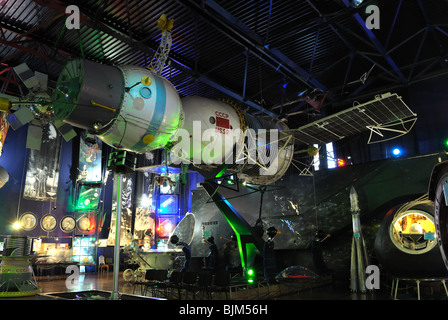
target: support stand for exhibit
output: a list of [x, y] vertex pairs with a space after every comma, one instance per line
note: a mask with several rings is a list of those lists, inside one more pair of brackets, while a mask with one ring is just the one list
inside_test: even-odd
[[115, 233], [114, 254], [113, 277], [113, 287], [111, 296], [111, 300], [118, 300], [119, 298], [118, 286], [119, 282], [120, 250], [121, 225], [121, 215], [122, 211], [121, 202], [121, 174], [117, 172], [116, 176], [117, 182], [117, 199], [116, 218]]
[[263, 253], [263, 239], [256, 232], [235, 209], [218, 191], [219, 185], [211, 181], [204, 181], [202, 185], [213, 201], [227, 220], [236, 235], [243, 269], [250, 268], [257, 252]]
[[392, 283], [391, 295], [393, 295], [394, 300], [397, 300], [397, 292], [400, 280], [405, 281], [415, 281], [417, 290], [417, 300], [421, 300], [420, 286], [421, 282], [440, 282], [444, 289], [446, 295], [448, 298], [448, 290], [446, 284], [447, 278], [439, 277], [435, 277], [433, 278], [424, 278], [426, 279], [420, 278], [393, 278]]
[[117, 200], [115, 232], [114, 254], [113, 275], [113, 287], [110, 299], [112, 300], [116, 300], [120, 299], [119, 288], [119, 278], [120, 256], [121, 219], [122, 209], [121, 201], [122, 191], [121, 181], [122, 179], [122, 174], [129, 173], [135, 171], [137, 157], [133, 154], [125, 151], [119, 151], [117, 152], [112, 152], [109, 157], [108, 164], [108, 169], [112, 170], [115, 174], [115, 179], [117, 179], [117, 194], [116, 198]]

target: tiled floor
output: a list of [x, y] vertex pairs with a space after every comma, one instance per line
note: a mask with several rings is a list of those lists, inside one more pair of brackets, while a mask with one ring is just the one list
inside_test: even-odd
[[[390, 287], [364, 294], [351, 293], [347, 284], [341, 283], [335, 285], [331, 283], [310, 289], [290, 290], [286, 290], [277, 286], [261, 286], [260, 291], [249, 292], [249, 290], [231, 296], [236, 300], [283, 300], [287, 301], [296, 300], [393, 300], [390, 291]], [[68, 281], [68, 275], [61, 275], [54, 277], [38, 277], [37, 282], [42, 291], [41, 295], [46, 295], [54, 293], [90, 291], [101, 291], [112, 292], [113, 288], [113, 272], [107, 273], [91, 273], [81, 274], [78, 282], [72, 282]], [[140, 288], [131, 283], [125, 282], [120, 272], [118, 279], [118, 293], [125, 295], [141, 295]], [[446, 300], [447, 298], [444, 292], [435, 292], [426, 290], [422, 292], [422, 299], [427, 300]], [[397, 297], [402, 300], [416, 300], [416, 294], [412, 287], [408, 287], [407, 292], [401, 291]], [[15, 298], [9, 299], [32, 300], [39, 299], [40, 295], [27, 297]], [[3, 297], [0, 301], [8, 299]]]
[[[232, 295], [233, 299], [240, 300], [255, 300], [258, 298], [272, 300], [360, 300], [383, 299], [390, 299], [390, 296], [381, 294], [351, 294], [350, 291], [343, 288], [333, 287], [331, 284], [317, 288], [297, 291], [286, 290], [277, 286], [272, 286], [268, 288], [266, 286], [262, 286], [260, 291], [254, 290], [251, 293], [249, 290], [241, 292]], [[69, 292], [92, 291], [91, 290], [112, 292], [113, 288], [113, 272], [107, 273], [91, 273], [81, 274], [77, 282], [70, 282], [67, 275], [37, 277], [37, 282], [42, 291], [41, 295], [46, 295], [56, 293]], [[118, 291], [120, 294], [131, 295], [141, 295], [140, 288], [131, 283], [125, 282], [120, 272], [118, 279], [119, 280]], [[33, 296], [29, 297], [14, 298], [12, 299], [31, 300], [35, 299], [40, 297]]]

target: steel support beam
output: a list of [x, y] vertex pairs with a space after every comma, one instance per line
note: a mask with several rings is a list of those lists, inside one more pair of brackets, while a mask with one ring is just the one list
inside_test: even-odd
[[[41, 52], [34, 50], [30, 48], [11, 41], [7, 41], [2, 39], [0, 39], [0, 44], [1, 44], [15, 48], [23, 52], [25, 52], [39, 57], [45, 60], [50, 60], [50, 57], [49, 57], [45, 54]], [[1, 29], [1, 25], [0, 27]]]
[[414, 58], [414, 62], [408, 76], [408, 80], [410, 83], [416, 65], [420, 56], [421, 52], [429, 31], [429, 27], [426, 28], [421, 40], [416, 54]]
[[304, 69], [295, 63], [276, 48], [269, 48], [265, 46], [264, 39], [235, 17], [213, 0], [206, 0], [203, 7], [193, 0], [178, 0], [178, 2], [193, 10], [211, 24], [224, 33], [230, 38], [251, 51], [252, 54], [256, 56], [261, 60], [278, 69], [292, 80], [297, 80], [312, 89], [319, 89], [326, 92], [328, 88], [316, 79]]
[[447, 32], [439, 27], [440, 26], [435, 26], [435, 29], [439, 31], [441, 33], [447, 37], [448, 37], [448, 32]]
[[[354, 13], [353, 17], [358, 23], [364, 31], [373, 45], [376, 49], [388, 63], [403, 84], [409, 83], [406, 78], [391, 57], [387, 54], [386, 50], [379, 40], [376, 37], [372, 31], [367, 27], [366, 23], [362, 18], [359, 13]], [[342, 0], [344, 4], [347, 8], [351, 8], [350, 0]]]
[[[240, 94], [230, 89], [225, 87], [218, 83], [203, 75], [195, 73], [193, 68], [188, 66], [171, 55], [169, 59], [173, 68], [183, 72], [230, 96], [237, 100], [265, 113], [273, 117], [277, 117], [276, 114], [251, 101], [244, 100], [244, 97]], [[96, 21], [80, 11], [80, 22], [90, 28], [101, 31], [128, 45], [133, 48], [147, 54], [152, 55], [156, 52], [156, 50], [116, 30], [102, 22]], [[33, 1], [39, 4], [51, 8], [57, 12], [68, 15], [65, 11], [66, 9], [66, 5], [60, 1], [35, 0]]]
[[[49, 23], [45, 22], [40, 25], [33, 28], [29, 30], [24, 30], [12, 25], [7, 24], [3, 21], [0, 20], [0, 31], [6, 30], [16, 35], [13, 41], [7, 41], [4, 37], [0, 38], [0, 43], [17, 49], [21, 52], [25, 52], [36, 56], [45, 60], [50, 60], [61, 64], [65, 63], [54, 56], [51, 57], [42, 50], [43, 49], [42, 44], [44, 44], [54, 51], [62, 54], [68, 57], [70, 54], [62, 50], [53, 47], [53, 45], [47, 41], [38, 38], [33, 33], [43, 26]], [[27, 46], [20, 44], [23, 43], [28, 43], [26, 42], [37, 44], [41, 50], [35, 50]], [[10, 57], [6, 57], [1, 61], [6, 61], [14, 57], [12, 54]], [[20, 38], [23, 38], [23, 40], [19, 41]], [[52, 22], [56, 19], [51, 19]], [[61, 16], [57, 16], [58, 18]]]
[[244, 100], [246, 97], [246, 92], [247, 78], [248, 72], [249, 58], [249, 54], [250, 54], [248, 50], [246, 50], [245, 55], [246, 58], [245, 61], [244, 77], [243, 82], [243, 91], [242, 96]]
[[438, 49], [441, 57], [446, 57], [447, 52], [446, 51], [441, 43], [439, 38], [438, 33], [434, 27], [432, 21], [431, 21], [424, 4], [422, 0], [417, 0], [418, 5], [427, 25], [427, 26], [426, 30], [430, 32], [432, 37], [435, 42]]
[[[393, 77], [396, 77], [393, 73], [372, 59], [368, 54], [358, 51], [354, 45], [345, 37], [341, 33], [335, 25], [339, 25], [322, 14], [317, 7], [313, 4], [311, 0], [306, 0], [311, 7], [318, 13], [320, 17], [323, 21], [327, 22], [329, 27], [335, 34], [337, 36], [341, 39], [350, 50], [349, 59], [350, 57], [348, 69], [349, 67], [351, 70], [351, 65], [353, 58], [352, 56], [355, 54], [359, 54], [365, 59], [369, 61], [373, 64], [378, 66], [380, 69], [389, 74]], [[359, 88], [351, 94], [352, 96], [357, 94], [367, 86], [372, 83], [372, 79], [368, 79], [370, 80], [363, 84], [361, 88]], [[345, 76], [348, 77], [348, 72]]]
[[243, 269], [244, 268], [250, 267], [251, 262], [254, 258], [257, 251], [263, 254], [263, 240], [248, 223], [225, 198], [218, 191], [219, 185], [211, 181], [206, 181], [201, 184], [205, 190], [209, 195], [215, 204], [224, 216], [235, 233], [237, 237], [241, 260]]
[[249, 106], [254, 108], [257, 110], [261, 111], [263, 113], [272, 117], [278, 117], [278, 115], [266, 109], [251, 101], [247, 100], [245, 100], [243, 96], [228, 88], [212, 80], [211, 81], [208, 77], [201, 75], [203, 76], [199, 76], [198, 81], [199, 81], [208, 85], [226, 94], [239, 101], [243, 102]]
[[397, 8], [393, 22], [388, 35], [386, 42], [384, 47], [387, 49], [390, 40], [397, 21], [398, 15], [400, 11], [403, 0], [400, 0], [400, 1]]

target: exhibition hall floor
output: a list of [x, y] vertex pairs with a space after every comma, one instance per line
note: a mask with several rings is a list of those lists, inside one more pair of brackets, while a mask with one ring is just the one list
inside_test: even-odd
[[[292, 290], [287, 291], [279, 285], [266, 286], [268, 285], [254, 286], [249, 291], [249, 287], [234, 291], [230, 297], [221, 295], [211, 297], [215, 300], [221, 300], [230, 299], [234, 301], [253, 300], [251, 301], [262, 300], [366, 300], [393, 300], [390, 287], [383, 287], [382, 290], [377, 290], [367, 293], [350, 293], [349, 284], [340, 283], [336, 284], [328, 283], [311, 288], [303, 288], [299, 290]], [[5, 300], [41, 300], [46, 297], [55, 297], [58, 293], [81, 292], [98, 292], [113, 292], [113, 272], [107, 273], [91, 273], [81, 274], [78, 282], [67, 282], [68, 276], [62, 275], [55, 277], [42, 276], [36, 278], [38, 284], [42, 291], [40, 294], [34, 296], [14, 298], [0, 298], [0, 301]], [[122, 274], [120, 271], [118, 290], [120, 295], [127, 296], [126, 300], [137, 298], [143, 298], [140, 286], [124, 281]], [[436, 287], [430, 288], [426, 287], [421, 290], [421, 300], [448, 300], [445, 292]], [[410, 283], [399, 288], [397, 299], [402, 300], [417, 300], [416, 287]], [[182, 295], [182, 300], [210, 300], [210, 298], [198, 295], [194, 296], [190, 295]], [[151, 290], [148, 290], [144, 298], [151, 298]], [[178, 296], [168, 297], [168, 300], [178, 300]]]
[[[351, 293], [349, 289], [344, 287], [328, 284], [316, 288], [300, 290], [286, 293], [281, 293], [276, 285], [262, 288], [258, 290], [252, 290], [252, 295], [249, 295], [249, 290], [245, 290], [242, 295], [232, 295], [231, 300], [390, 300], [391, 296], [382, 292], [378, 293], [358, 294]], [[36, 278], [38, 284], [42, 291], [40, 295], [28, 297], [12, 298], [2, 298], [0, 301], [5, 299], [22, 300], [39, 300], [42, 296], [57, 293], [93, 291], [103, 291], [112, 292], [113, 288], [113, 272], [106, 273], [91, 273], [81, 274], [78, 282], [67, 282], [68, 276], [62, 275], [55, 277], [42, 276]], [[125, 295], [132, 295], [141, 296], [141, 291], [140, 287], [134, 284], [124, 281], [121, 271], [119, 277], [119, 293]], [[190, 295], [182, 299], [202, 299], [199, 296], [194, 298]], [[260, 295], [260, 290], [265, 293], [270, 290], [271, 294]], [[145, 296], [151, 296], [150, 290]], [[218, 299], [225, 298], [222, 294]]]

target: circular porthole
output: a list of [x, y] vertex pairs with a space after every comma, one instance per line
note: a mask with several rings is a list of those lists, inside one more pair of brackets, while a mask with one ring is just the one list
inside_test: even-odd
[[60, 227], [62, 231], [67, 233], [71, 232], [75, 229], [76, 223], [75, 219], [71, 216], [66, 216], [64, 217], [63, 217], [60, 223]]
[[430, 251], [437, 243], [435, 230], [434, 217], [425, 211], [412, 209], [397, 214], [390, 225], [390, 237], [395, 246], [402, 251], [409, 254], [421, 254]]
[[86, 216], [82, 216], [78, 221], [78, 228], [82, 231], [89, 231], [91, 226], [90, 219]]
[[143, 87], [141, 87], [139, 93], [140, 91], [140, 94], [143, 98], [148, 99], [150, 98], [152, 94], [151, 89], [145, 86]]
[[27, 231], [31, 231], [32, 230], [36, 227], [37, 223], [37, 218], [35, 214], [30, 212], [25, 212], [20, 218], [19, 223], [20, 221], [20, 226], [23, 230]]
[[57, 221], [55, 216], [50, 214], [46, 214], [41, 220], [41, 226], [43, 230], [48, 232], [52, 231], [56, 228], [57, 224]]

